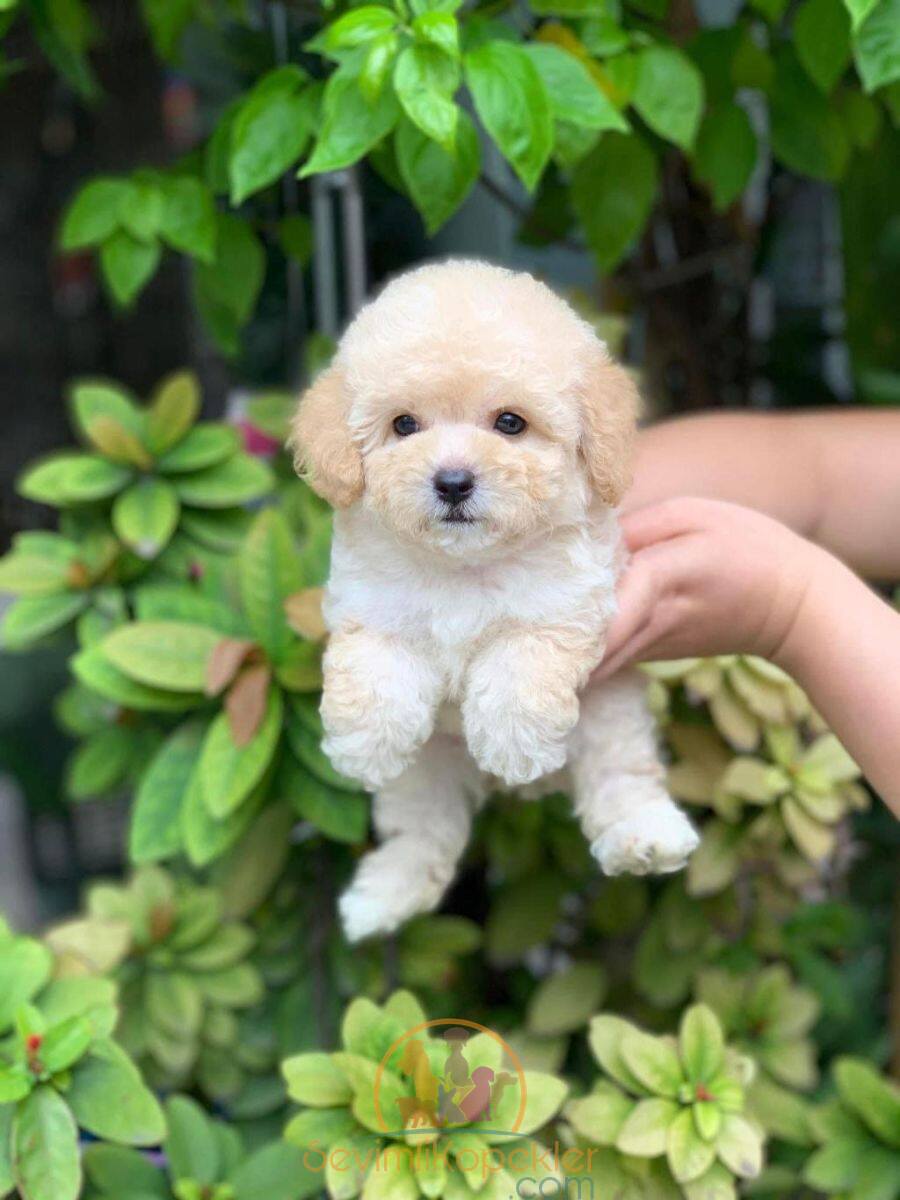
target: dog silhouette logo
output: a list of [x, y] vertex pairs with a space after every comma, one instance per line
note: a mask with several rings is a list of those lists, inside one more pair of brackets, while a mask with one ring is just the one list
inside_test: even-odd
[[[448, 1127], [490, 1125], [496, 1132], [515, 1133], [524, 1119], [526, 1099], [525, 1075], [517, 1054], [499, 1034], [475, 1022], [454, 1018], [427, 1021], [406, 1032], [389, 1047], [377, 1069], [374, 1084], [374, 1105], [377, 1122], [386, 1134], [412, 1130], [424, 1133], [436, 1133]], [[397, 1096], [398, 1084], [409, 1090]]]

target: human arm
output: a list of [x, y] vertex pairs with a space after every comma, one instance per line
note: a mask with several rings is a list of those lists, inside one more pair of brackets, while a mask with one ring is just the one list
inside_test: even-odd
[[854, 409], [779, 413], [721, 412], [676, 419], [645, 428], [639, 435], [634, 483], [622, 507], [626, 512], [673, 497], [688, 495], [719, 499], [757, 509], [825, 547], [866, 577], [883, 580], [900, 579], [900, 412]]
[[900, 816], [900, 616], [836, 558], [769, 517], [736, 505], [701, 499], [677, 499], [635, 511], [623, 519], [624, 534], [633, 558], [620, 585], [620, 611], [610, 630], [601, 676], [606, 677], [634, 662], [723, 653], [747, 653], [769, 658], [793, 676], [895, 813]]

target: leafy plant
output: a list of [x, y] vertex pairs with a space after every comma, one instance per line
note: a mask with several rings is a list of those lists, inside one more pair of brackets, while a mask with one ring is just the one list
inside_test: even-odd
[[754, 1062], [726, 1047], [718, 1018], [703, 1004], [689, 1007], [682, 1017], [677, 1038], [652, 1036], [618, 1017], [599, 1015], [590, 1024], [590, 1047], [606, 1076], [587, 1097], [570, 1102], [565, 1113], [578, 1135], [600, 1146], [611, 1147], [626, 1157], [665, 1159], [672, 1178], [687, 1197], [734, 1194], [733, 1178], [753, 1178], [761, 1170], [764, 1136], [758, 1126], [746, 1116], [746, 1089], [755, 1074]]

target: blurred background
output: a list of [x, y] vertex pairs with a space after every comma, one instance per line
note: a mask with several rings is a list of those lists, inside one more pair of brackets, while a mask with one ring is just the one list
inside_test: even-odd
[[[572, 296], [614, 348], [642, 372], [648, 417], [721, 406], [764, 408], [900, 402], [900, 151], [896, 88], [889, 72], [861, 91], [852, 81], [850, 17], [841, 5], [777, 3], [699, 2], [534, 6], [555, 28], [564, 14], [594, 76], [624, 112], [622, 68], [655, 38], [666, 38], [703, 78], [707, 121], [725, 89], [752, 136], [752, 153], [735, 163], [711, 126], [692, 153], [637, 98], [629, 127], [652, 148], [658, 171], [650, 205], [628, 244], [607, 255], [590, 225], [592, 194], [579, 179], [579, 154], [552, 158], [530, 193], [494, 138], [480, 129], [481, 167], [458, 210], [431, 237], [394, 164], [377, 147], [344, 168], [297, 181], [293, 168], [231, 207], [258, 229], [265, 265], [236, 340], [213, 330], [197, 298], [198, 261], [191, 254], [167, 253], [123, 306], [95, 245], [60, 251], [60, 222], [81, 187], [91, 178], [196, 172], [220, 195], [210, 175], [210, 145], [234, 106], [265, 73], [284, 61], [319, 69], [305, 47], [324, 19], [318, 5], [251, 2], [220, 5], [24, 0], [0, 6], [4, 38], [0, 138], [0, 407], [0, 549], [20, 530], [51, 525], [51, 512], [20, 499], [14, 483], [25, 462], [71, 439], [65, 399], [68, 382], [79, 376], [113, 376], [143, 397], [168, 370], [188, 365], [202, 379], [205, 415], [240, 420], [248, 395], [295, 388], [321, 359], [361, 296], [404, 267], [438, 255], [477, 255], [535, 272]], [[25, 928], [72, 904], [83, 876], [119, 865], [122, 812], [105, 803], [69, 807], [60, 800], [68, 744], [46, 713], [65, 676], [67, 644], [0, 659], [0, 909]], [[515, 5], [475, 4], [480, 19], [517, 19]], [[597, 209], [608, 214], [608, 196], [596, 194]], [[627, 224], [633, 198], [620, 195]], [[533, 37], [533, 20], [519, 23]]]

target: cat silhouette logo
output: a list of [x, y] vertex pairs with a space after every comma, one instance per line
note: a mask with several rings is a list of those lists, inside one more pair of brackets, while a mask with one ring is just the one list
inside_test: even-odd
[[413, 1130], [423, 1134], [458, 1126], [490, 1128], [493, 1132], [514, 1134], [523, 1122], [526, 1104], [526, 1080], [518, 1055], [501, 1036], [477, 1022], [456, 1018], [444, 1018], [425, 1022], [407, 1031], [390, 1046], [378, 1066], [374, 1082], [374, 1107], [377, 1124], [387, 1134]]

